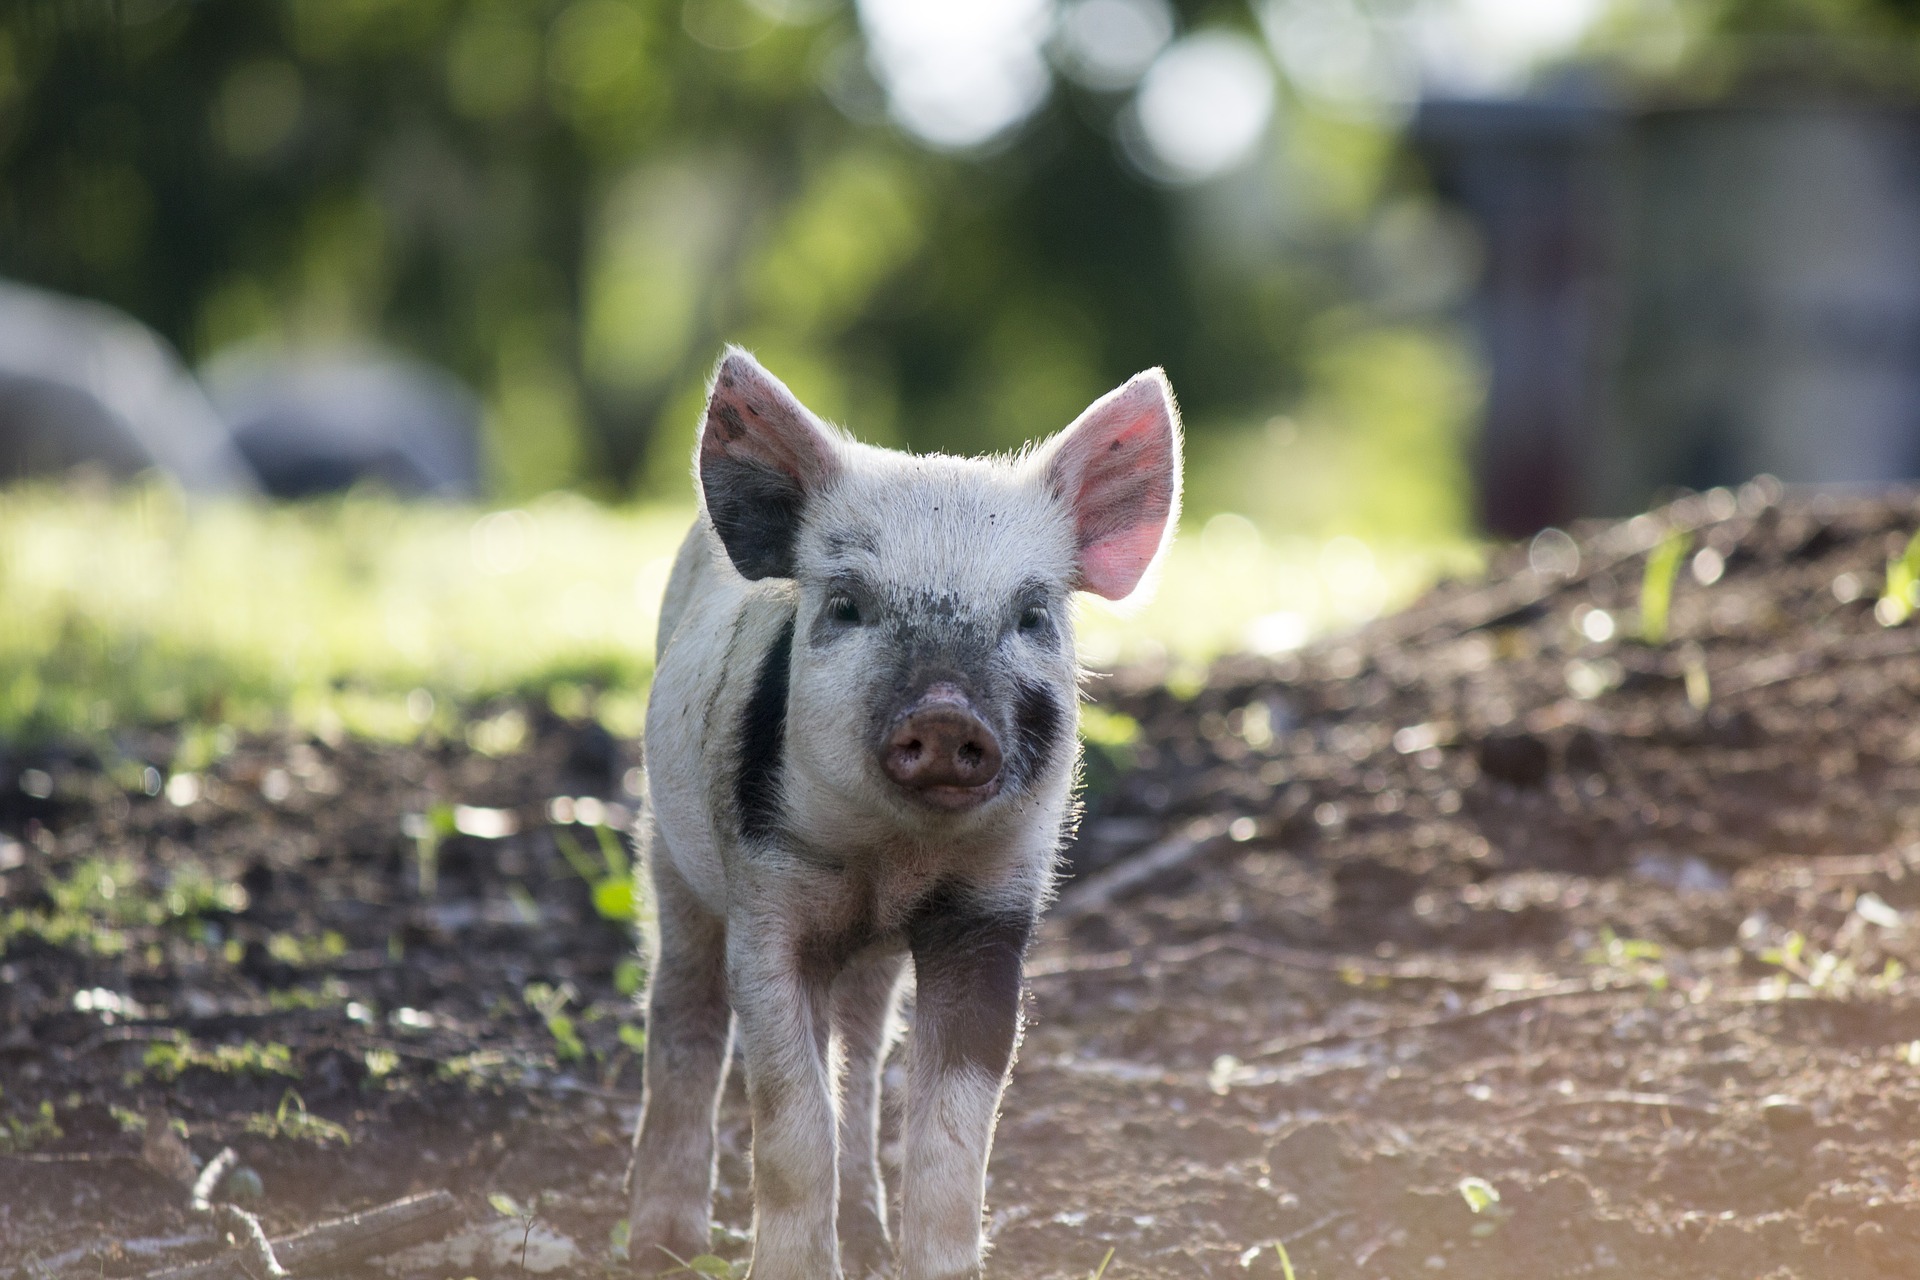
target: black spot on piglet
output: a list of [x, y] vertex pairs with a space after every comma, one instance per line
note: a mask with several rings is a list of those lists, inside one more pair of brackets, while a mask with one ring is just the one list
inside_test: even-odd
[[739, 728], [739, 772], [736, 779], [735, 800], [742, 835], [763, 838], [778, 826], [782, 804], [782, 781], [792, 648], [796, 621], [790, 616], [762, 661], [753, 691], [742, 713]]

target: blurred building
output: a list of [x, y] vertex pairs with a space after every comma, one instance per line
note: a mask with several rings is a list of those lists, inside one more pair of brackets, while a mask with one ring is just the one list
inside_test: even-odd
[[482, 481], [479, 445], [480, 406], [473, 394], [450, 376], [428, 365], [365, 349], [345, 348], [289, 355], [274, 351], [245, 351], [214, 360], [204, 371], [204, 382], [237, 447], [271, 496], [297, 498], [342, 490], [371, 482], [399, 495], [456, 499], [478, 497]]
[[155, 469], [174, 477], [186, 490], [203, 493], [246, 492], [256, 488], [255, 477], [200, 388], [162, 339], [141, 323], [112, 308], [0, 280], [0, 482], [61, 475], [81, 467], [120, 479]]
[[1588, 99], [1426, 103], [1414, 131], [1442, 194], [1468, 210], [1485, 239], [1485, 269], [1473, 307], [1492, 375], [1475, 461], [1482, 521], [1493, 531], [1517, 536], [1576, 515], [1634, 510], [1665, 485], [1706, 487], [1769, 472], [1791, 482], [1873, 484], [1920, 476], [1920, 111], [1910, 106], [1787, 101], [1702, 107], [1639, 107]]
[[299, 352], [247, 351], [217, 359], [197, 380], [152, 329], [110, 307], [0, 280], [0, 482], [60, 477], [79, 469], [121, 480], [156, 471], [192, 493], [303, 497], [373, 483], [399, 495], [473, 499], [481, 489], [480, 405], [470, 391], [440, 369], [359, 347]]

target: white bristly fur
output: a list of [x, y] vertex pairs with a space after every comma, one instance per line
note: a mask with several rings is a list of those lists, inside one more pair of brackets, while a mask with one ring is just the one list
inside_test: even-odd
[[[1133, 583], [1157, 559], [1178, 508], [1178, 423], [1162, 377], [1146, 373], [1101, 401], [1070, 430], [1087, 433], [1006, 459], [917, 457], [860, 445], [811, 419], [773, 378], [736, 350], [718, 369], [701, 450], [710, 485], [735, 448], [780, 483], [799, 475], [805, 499], [783, 572], [750, 582], [704, 510], [680, 551], [666, 592], [646, 732], [648, 809], [640, 832], [658, 903], [643, 1112], [634, 1154], [633, 1251], [642, 1268], [705, 1251], [713, 1178], [714, 1105], [737, 1019], [754, 1113], [755, 1280], [838, 1280], [844, 1251], [852, 1276], [894, 1273], [875, 1147], [879, 1085], [905, 956], [918, 959], [920, 992], [910, 1058], [898, 1275], [913, 1280], [979, 1276], [985, 1164], [1018, 1029], [1018, 953], [1048, 893], [1077, 775], [1077, 675], [1067, 601], [1088, 581]], [[958, 813], [930, 806], [896, 785], [877, 764], [875, 721], [890, 711], [884, 673], [901, 669], [900, 635], [935, 647], [958, 635], [977, 636], [980, 687], [1041, 687], [1058, 715], [1049, 752], [992, 799]], [[778, 761], [778, 823], [750, 830], [739, 791], [755, 694], [776, 642], [793, 629]], [[1092, 497], [1063, 460], [1073, 449], [1122, 472], [1136, 453], [1154, 468], [1144, 510], [1133, 524], [1113, 484]], [[846, 581], [861, 582], [879, 622], [834, 631], [828, 602]], [[1055, 620], [1038, 639], [1009, 621], [1037, 591]], [[1096, 565], [1084, 542], [1119, 519], [1124, 547]], [[975, 1007], [970, 972], [979, 951], [988, 1003]], [[1093, 437], [1124, 412], [1123, 441]], [[1008, 738], [1011, 712], [981, 711]]]

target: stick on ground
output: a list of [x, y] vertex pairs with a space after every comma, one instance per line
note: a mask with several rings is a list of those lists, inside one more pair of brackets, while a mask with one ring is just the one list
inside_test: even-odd
[[[272, 1251], [283, 1266], [296, 1275], [323, 1267], [330, 1268], [373, 1256], [396, 1251], [438, 1236], [445, 1230], [445, 1220], [458, 1208], [454, 1195], [438, 1189], [313, 1225], [299, 1233], [271, 1240]], [[241, 1252], [235, 1251], [209, 1260], [147, 1272], [140, 1280], [249, 1280]]]

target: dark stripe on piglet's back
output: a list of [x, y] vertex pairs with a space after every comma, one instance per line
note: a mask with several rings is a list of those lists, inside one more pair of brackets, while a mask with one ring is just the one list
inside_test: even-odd
[[736, 780], [736, 804], [742, 835], [752, 837], [769, 835], [779, 824], [782, 804], [782, 781], [792, 649], [795, 629], [794, 617], [789, 616], [762, 662], [752, 693], [741, 715], [738, 750], [739, 770]]

